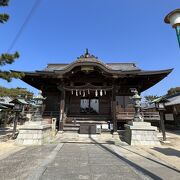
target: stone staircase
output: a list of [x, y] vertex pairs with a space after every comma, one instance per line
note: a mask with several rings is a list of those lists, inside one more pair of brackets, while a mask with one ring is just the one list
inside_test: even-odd
[[110, 118], [105, 117], [101, 116], [99, 117], [67, 117], [66, 122], [64, 125], [63, 130], [64, 131], [70, 132], [74, 132], [78, 133], [79, 131], [80, 125], [85, 124], [98, 124], [102, 125], [103, 124], [107, 124], [108, 122], [109, 120], [110, 122]]

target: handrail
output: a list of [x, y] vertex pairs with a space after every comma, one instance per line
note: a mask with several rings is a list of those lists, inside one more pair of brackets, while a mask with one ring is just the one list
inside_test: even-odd
[[[159, 112], [141, 112], [141, 114], [146, 122], [146, 120], [160, 120], [160, 117]], [[135, 112], [118, 112], [116, 115], [117, 120], [132, 120], [134, 117]]]

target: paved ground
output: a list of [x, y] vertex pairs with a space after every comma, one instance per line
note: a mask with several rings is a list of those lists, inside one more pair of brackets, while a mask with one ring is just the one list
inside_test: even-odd
[[58, 140], [54, 143], [46, 145], [26, 147], [8, 156], [0, 157], [1, 162], [0, 165], [0, 180], [10, 180], [14, 179], [21, 180], [34, 180], [38, 179], [45, 180], [49, 179], [68, 180], [85, 179], [100, 180], [133, 179], [168, 179], [166, 180], [173, 179], [178, 180], [180, 176], [180, 171], [174, 167], [158, 159], [140, 148], [137, 148], [123, 145], [117, 146], [107, 143], [98, 143], [96, 139], [88, 138], [83, 140], [84, 143], [80, 142], [62, 143]]
[[57, 145], [47, 145], [43, 146], [37, 146], [27, 147], [6, 157], [3, 160], [1, 157], [0, 164], [0, 180], [24, 180], [28, 179], [29, 175], [33, 173], [36, 169], [38, 167], [43, 163], [46, 158], [56, 146]]
[[[120, 179], [138, 179], [136, 180], [142, 179], [140, 175], [134, 171], [132, 169], [129, 165], [114, 155], [110, 152], [100, 146], [93, 144], [72, 144], [68, 143], [63, 145], [61, 151], [57, 155], [55, 159], [52, 163], [47, 166], [47, 168], [43, 174], [40, 179], [44, 180], [53, 179], [73, 180], [80, 179], [103, 179], [103, 180], [107, 179], [111, 180]], [[111, 151], [113, 151], [107, 147], [109, 146], [103, 146], [106, 147]]]
[[32, 146], [30, 147], [14, 145], [13, 141], [1, 142], [0, 145], [0, 180], [34, 180], [39, 179], [43, 180], [52, 179], [68, 180], [85, 179], [100, 180], [137, 179], [163, 179], [180, 180], [180, 165], [179, 161], [180, 153], [180, 137], [177, 131], [172, 133], [167, 133], [168, 138], [172, 143], [158, 147], [135, 147], [129, 146], [121, 142], [118, 147], [114, 145], [112, 139], [107, 135], [100, 138], [84, 136], [80, 137], [71, 134], [67, 135], [60, 134], [56, 141], [50, 144], [39, 146]]

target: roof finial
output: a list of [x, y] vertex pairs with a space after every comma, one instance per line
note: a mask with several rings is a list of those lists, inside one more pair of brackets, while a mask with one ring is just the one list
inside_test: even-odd
[[93, 55], [89, 53], [88, 48], [86, 48], [85, 53], [79, 57], [78, 58], [78, 59], [85, 58], [96, 58], [96, 59], [98, 58]]
[[86, 58], [89, 57], [90, 53], [89, 55], [88, 48], [86, 48], [85, 55], [84, 55]]

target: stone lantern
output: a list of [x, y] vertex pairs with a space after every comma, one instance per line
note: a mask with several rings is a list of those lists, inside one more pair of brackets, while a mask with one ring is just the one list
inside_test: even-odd
[[139, 94], [138, 93], [137, 89], [131, 89], [131, 92], [135, 93], [134, 94], [132, 98], [134, 102], [135, 113], [133, 121], [136, 122], [143, 122], [144, 121], [142, 115], [140, 114], [141, 106], [141, 98]]
[[46, 98], [42, 96], [42, 91], [39, 91], [38, 95], [33, 98], [34, 102], [35, 100], [36, 110], [33, 117], [33, 121], [42, 121], [43, 106], [43, 102]]

